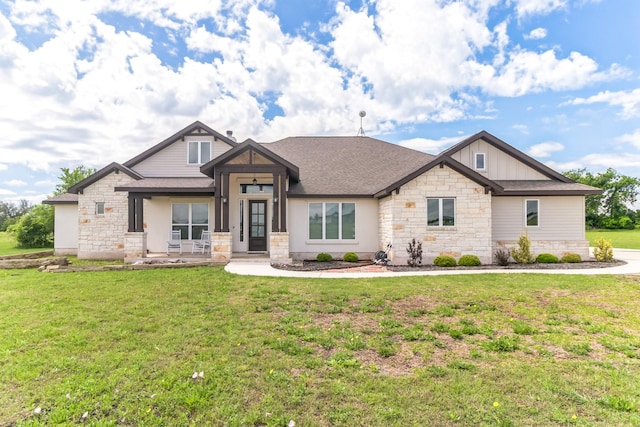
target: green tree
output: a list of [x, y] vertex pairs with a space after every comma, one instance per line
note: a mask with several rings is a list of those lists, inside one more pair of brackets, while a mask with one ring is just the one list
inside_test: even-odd
[[26, 200], [22, 199], [17, 203], [10, 202], [0, 201], [0, 232], [6, 231], [9, 226], [16, 223], [20, 217], [30, 211], [32, 205]]
[[67, 193], [70, 187], [74, 185], [96, 172], [96, 169], [92, 168], [86, 168], [83, 164], [72, 169], [68, 168], [61, 168], [61, 175], [57, 178], [61, 181], [56, 186], [54, 193], [55, 196]]
[[603, 194], [586, 196], [586, 222], [588, 227], [621, 228], [633, 228], [638, 214], [630, 208], [637, 200], [640, 187], [640, 179], [620, 174], [610, 167], [604, 172], [594, 174], [583, 169], [572, 170], [565, 173], [566, 176], [577, 182], [599, 188], [603, 190]]
[[18, 243], [18, 247], [25, 248], [29, 248], [48, 247], [52, 246], [53, 240], [54, 222], [52, 206], [46, 205], [37, 205], [26, 214], [21, 216], [19, 220], [8, 228], [8, 232], [15, 236]]

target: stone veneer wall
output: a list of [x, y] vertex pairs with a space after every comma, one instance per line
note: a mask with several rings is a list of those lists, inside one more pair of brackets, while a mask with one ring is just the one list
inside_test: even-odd
[[125, 261], [132, 261], [136, 260], [140, 258], [145, 258], [147, 249], [147, 232], [126, 232], [124, 235], [124, 257]]
[[232, 234], [229, 232], [213, 232], [211, 235], [212, 242], [211, 259], [218, 262], [227, 262], [231, 260], [232, 252]]
[[271, 262], [277, 263], [288, 264], [292, 262], [289, 251], [289, 232], [271, 232], [269, 236], [270, 240], [269, 245], [270, 258]]
[[[128, 229], [128, 196], [126, 192], [115, 192], [114, 187], [127, 184], [135, 180], [126, 174], [114, 172], [100, 180], [85, 188], [78, 198], [78, 259], [123, 259], [125, 255], [125, 247], [124, 236]], [[105, 202], [105, 215], [95, 215], [95, 206], [97, 202]]]
[[[484, 264], [492, 262], [491, 213], [491, 194], [486, 194], [483, 187], [445, 166], [444, 168], [435, 167], [401, 187], [399, 194], [394, 193], [380, 202], [379, 216], [381, 248], [389, 241], [393, 242], [392, 257], [393, 264], [399, 265], [406, 264], [408, 257], [406, 249], [412, 238], [422, 241], [423, 259], [424, 264], [432, 263], [435, 256], [447, 254], [457, 258], [465, 254], [476, 254]], [[426, 201], [427, 197], [452, 197], [456, 198], [455, 217], [456, 224], [452, 227], [427, 227], [427, 216]]]
[[[567, 241], [549, 241], [531, 240], [531, 251], [535, 257], [536, 256], [542, 253], [549, 253], [557, 256], [560, 258], [565, 255], [571, 253], [579, 254], [584, 261], [590, 259], [589, 240]], [[493, 253], [498, 249], [505, 249], [509, 250], [512, 248], [517, 247], [517, 240], [512, 241], [493, 241]]]

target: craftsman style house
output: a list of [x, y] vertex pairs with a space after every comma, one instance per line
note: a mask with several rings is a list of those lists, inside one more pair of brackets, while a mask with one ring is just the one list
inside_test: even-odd
[[416, 151], [369, 137], [291, 137], [267, 144], [248, 140], [237, 144], [229, 132], [226, 136], [197, 121], [163, 141], [122, 164], [112, 163], [72, 187], [69, 193], [43, 201], [55, 206], [55, 248], [58, 254], [77, 254], [79, 258], [116, 258], [134, 260], [150, 254], [167, 252], [171, 231], [179, 231], [179, 250], [188, 251], [205, 236], [210, 236], [210, 258], [224, 262], [241, 253], [263, 253], [275, 262], [314, 258], [320, 251], [340, 257], [347, 252], [356, 252], [361, 259], [369, 258], [389, 241], [394, 246], [389, 254], [395, 263], [406, 263], [408, 242], [414, 238], [422, 242], [424, 261], [429, 264], [435, 256], [474, 254], [487, 264], [498, 247], [512, 247], [523, 232], [528, 233], [534, 253], [577, 253], [586, 258], [589, 254], [584, 231], [585, 195], [601, 193], [595, 188], [578, 184], [484, 131], [472, 136], [436, 156]]

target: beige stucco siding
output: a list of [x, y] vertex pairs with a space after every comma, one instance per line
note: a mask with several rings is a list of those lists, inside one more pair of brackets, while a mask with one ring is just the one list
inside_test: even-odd
[[[493, 197], [493, 235], [495, 240], [516, 240], [525, 229], [532, 240], [571, 240], [584, 239], [585, 235], [584, 210], [584, 196], [578, 196], [510, 197], [498, 197]], [[525, 200], [539, 200], [539, 227], [527, 227], [525, 220]]]
[[[451, 155], [452, 158], [492, 180], [545, 180], [549, 178], [526, 165], [505, 152], [482, 140], [477, 140], [459, 151]], [[480, 170], [475, 169], [475, 153], [485, 153], [485, 170]]]
[[[213, 197], [207, 197], [197, 198], [193, 197], [155, 197], [144, 201], [144, 226], [147, 233], [147, 247], [150, 252], [165, 252], [167, 249], [167, 243], [172, 225], [172, 204], [177, 203], [207, 203], [209, 206], [209, 230], [213, 232]], [[183, 250], [187, 252], [191, 252], [191, 242], [186, 240], [183, 244]]]
[[55, 206], [54, 221], [54, 247], [56, 255], [76, 255], [78, 250], [78, 204], [60, 204]]
[[[360, 258], [370, 258], [379, 249], [378, 236], [378, 200], [374, 199], [288, 199], [288, 229], [290, 237], [290, 254], [295, 259], [315, 259], [318, 253], [323, 252], [329, 253], [336, 257], [341, 257], [347, 252], [356, 252]], [[308, 239], [308, 203], [320, 203], [323, 202], [355, 203], [356, 207], [356, 240], [343, 240], [313, 241]]]
[[[494, 249], [515, 247], [518, 239], [522, 233], [526, 232], [531, 242], [531, 250], [534, 256], [541, 253], [551, 253], [559, 257], [569, 253], [577, 253], [584, 259], [589, 259], [589, 242], [585, 239], [584, 196], [573, 196], [517, 197], [493, 197], [493, 229]], [[525, 227], [525, 201], [529, 199], [539, 200], [539, 227]]]
[[[435, 167], [401, 187], [399, 194], [393, 193], [380, 201], [380, 236], [383, 244], [389, 241], [393, 244], [392, 257], [394, 264], [406, 264], [408, 256], [406, 250], [410, 241], [414, 238], [422, 243], [423, 255], [423, 264], [431, 263], [436, 256], [445, 254], [457, 257], [466, 254], [475, 254], [485, 263], [491, 262], [492, 243], [491, 238], [491, 194], [486, 194], [483, 187], [447, 167]], [[455, 198], [455, 225], [447, 227], [435, 227], [427, 226], [427, 198]]]
[[202, 177], [200, 170], [200, 165], [192, 165], [188, 164], [188, 142], [193, 141], [208, 141], [212, 143], [212, 147], [211, 157], [212, 159], [222, 154], [232, 148], [227, 144], [218, 140], [214, 142], [214, 137], [207, 135], [201, 137], [193, 136], [185, 137], [185, 140], [179, 140], [131, 168], [145, 177]]

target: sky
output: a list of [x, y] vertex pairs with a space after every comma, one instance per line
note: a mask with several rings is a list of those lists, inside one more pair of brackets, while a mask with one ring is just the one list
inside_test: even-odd
[[595, 173], [609, 169], [640, 178], [640, 0], [287, 0], [0, 0], [0, 200], [14, 202], [24, 198], [35, 205], [53, 193], [61, 169], [82, 165], [98, 169], [114, 161], [122, 163], [199, 119], [222, 134], [231, 129], [239, 142], [251, 138], [262, 143], [302, 135], [356, 135], [361, 126], [359, 111], [367, 111], [361, 125], [366, 135], [434, 154], [483, 129], [559, 171], [583, 168]]

